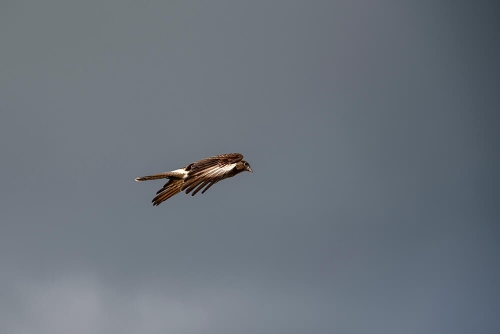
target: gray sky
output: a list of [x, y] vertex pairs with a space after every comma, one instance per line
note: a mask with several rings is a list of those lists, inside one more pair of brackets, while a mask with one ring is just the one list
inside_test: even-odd
[[[0, 12], [0, 173], [0, 332], [12, 334], [107, 333], [490, 333], [500, 329], [498, 182], [493, 172], [499, 170], [497, 137], [499, 68], [497, 9], [485, 2], [466, 5], [442, 1], [199, 1], [135, 2], [131, 1], [3, 1]], [[254, 170], [218, 184], [202, 196], [178, 195], [156, 208], [149, 203], [163, 181], [136, 183], [134, 177], [174, 169], [210, 155], [241, 151]]]

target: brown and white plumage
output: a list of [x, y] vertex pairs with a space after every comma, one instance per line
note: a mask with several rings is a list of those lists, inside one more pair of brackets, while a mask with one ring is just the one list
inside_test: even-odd
[[243, 155], [238, 153], [229, 153], [210, 157], [190, 164], [182, 168], [169, 172], [135, 178], [136, 181], [142, 181], [160, 179], [168, 179], [168, 182], [158, 191], [156, 197], [151, 201], [155, 207], [183, 190], [187, 194], [192, 193], [192, 197], [202, 189], [202, 194], [210, 188], [214, 184], [224, 179], [232, 177], [242, 172], [246, 171], [253, 172], [249, 164], [243, 159]]

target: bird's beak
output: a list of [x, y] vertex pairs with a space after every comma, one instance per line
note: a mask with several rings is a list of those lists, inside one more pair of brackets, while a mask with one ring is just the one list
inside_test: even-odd
[[253, 171], [249, 166], [248, 171], [251, 173], [253, 173]]

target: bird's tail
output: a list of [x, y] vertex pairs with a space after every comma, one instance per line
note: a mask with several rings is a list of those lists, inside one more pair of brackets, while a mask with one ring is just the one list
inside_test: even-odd
[[158, 189], [156, 197], [152, 200], [153, 206], [157, 206], [166, 200], [180, 192], [184, 181], [183, 180], [182, 178], [178, 178], [170, 177], [169, 181], [159, 190]]
[[134, 180], [137, 181], [139, 182], [142, 181], [152, 180], [169, 178], [169, 177], [173, 176], [171, 172], [166, 172], [162, 173], [145, 176], [139, 177]]

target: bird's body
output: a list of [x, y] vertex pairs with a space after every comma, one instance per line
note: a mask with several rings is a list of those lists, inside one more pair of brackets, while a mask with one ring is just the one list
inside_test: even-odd
[[214, 184], [224, 179], [232, 177], [242, 172], [246, 171], [253, 172], [248, 162], [243, 160], [243, 155], [236, 153], [229, 153], [210, 157], [190, 164], [182, 168], [167, 172], [136, 178], [135, 181], [143, 181], [159, 179], [168, 179], [169, 181], [158, 191], [156, 197], [151, 201], [155, 207], [183, 190], [188, 194], [193, 191], [192, 197], [202, 189], [202, 194], [210, 188]]

